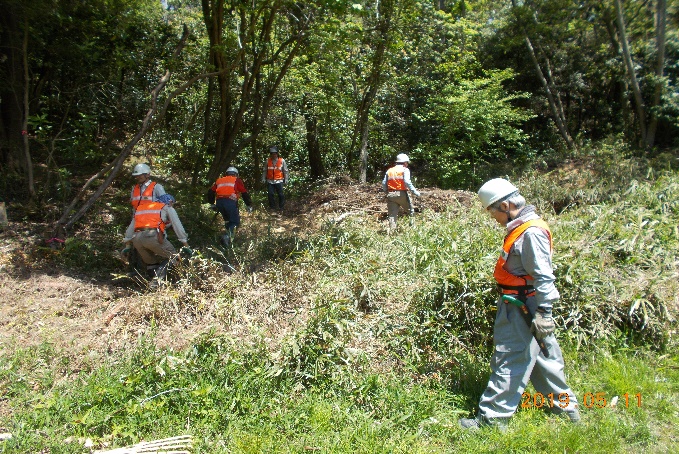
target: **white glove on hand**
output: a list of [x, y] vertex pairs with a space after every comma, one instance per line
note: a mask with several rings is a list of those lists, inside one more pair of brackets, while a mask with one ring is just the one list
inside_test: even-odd
[[538, 309], [536, 312], [531, 325], [531, 331], [534, 335], [536, 339], [541, 340], [550, 335], [554, 333], [555, 329], [555, 324], [552, 317], [551, 313], [544, 310]]

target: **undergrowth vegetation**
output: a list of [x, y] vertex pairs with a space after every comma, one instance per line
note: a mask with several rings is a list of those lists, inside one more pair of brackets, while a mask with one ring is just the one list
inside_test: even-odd
[[[16, 349], [0, 366], [0, 398], [10, 402], [12, 416], [0, 418], [0, 425], [16, 436], [4, 443], [5, 452], [82, 452], [81, 438], [119, 445], [181, 433], [194, 434], [197, 452], [554, 452], [671, 451], [677, 448], [679, 358], [676, 354], [676, 316], [678, 312], [679, 216], [679, 176], [671, 171], [659, 172], [631, 158], [612, 160], [606, 155], [565, 173], [525, 173], [514, 179], [551, 225], [555, 240], [554, 264], [561, 300], [555, 308], [559, 337], [566, 353], [566, 373], [584, 412], [582, 425], [576, 427], [532, 405], [520, 409], [505, 435], [490, 429], [479, 434], [462, 433], [456, 419], [471, 414], [487, 381], [496, 295], [491, 275], [503, 232], [478, 204], [452, 206], [445, 214], [425, 210], [410, 223], [402, 218], [398, 233], [390, 235], [371, 217], [351, 217], [341, 224], [329, 223], [309, 236], [268, 234], [243, 238], [231, 251], [216, 251], [186, 261], [163, 306], [149, 301], [148, 313], [156, 324], [175, 318], [210, 317], [226, 325], [256, 307], [269, 313], [291, 310], [302, 318], [298, 330], [273, 344], [262, 331], [250, 342], [206, 332], [185, 351], [160, 351], [150, 339], [142, 339], [135, 351], [72, 374], [60, 354], [48, 345], [36, 350]], [[614, 395], [619, 397], [617, 408], [609, 404]]]

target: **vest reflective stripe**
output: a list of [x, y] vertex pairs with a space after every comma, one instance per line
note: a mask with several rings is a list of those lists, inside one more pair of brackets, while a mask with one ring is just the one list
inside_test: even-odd
[[158, 229], [159, 231], [164, 233], [166, 226], [161, 217], [161, 211], [165, 204], [158, 202], [148, 202], [150, 203], [145, 203], [135, 211], [134, 221], [135, 219], [135, 231], [146, 229]]
[[267, 165], [267, 180], [283, 180], [284, 176], [282, 170], [283, 160], [282, 158], [278, 158], [275, 164], [273, 162], [270, 157], [268, 158]]
[[217, 198], [229, 198], [233, 200], [238, 200], [239, 196], [235, 190], [235, 186], [237, 177], [233, 176], [225, 176], [218, 179], [215, 184], [217, 189], [215, 190]]
[[399, 166], [400, 167], [393, 167], [387, 170], [387, 186], [389, 191], [401, 191], [406, 190], [406, 187], [404, 177], [404, 168]]
[[546, 222], [541, 219], [535, 219], [523, 223], [513, 230], [505, 237], [502, 250], [495, 267], [494, 273], [494, 277], [499, 286], [504, 289], [513, 290], [525, 290], [532, 287], [526, 282], [533, 279], [530, 275], [518, 276], [509, 273], [504, 267], [510, 251], [515, 242], [523, 235], [528, 228], [533, 227], [538, 227], [546, 232], [550, 241], [550, 254], [553, 248], [551, 232]]
[[133, 193], [130, 202], [135, 207], [139, 206], [140, 203], [145, 202], [153, 202], [153, 193], [156, 183], [152, 181], [145, 189], [142, 194], [140, 191], [140, 185], [135, 185], [133, 189]]

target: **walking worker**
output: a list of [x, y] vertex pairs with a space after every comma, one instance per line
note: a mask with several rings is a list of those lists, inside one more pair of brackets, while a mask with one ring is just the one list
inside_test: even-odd
[[276, 196], [278, 200], [277, 210], [282, 211], [285, 203], [285, 198], [283, 190], [288, 181], [288, 170], [285, 160], [279, 156], [278, 146], [271, 146], [269, 149], [269, 157], [265, 163], [261, 182], [267, 184], [267, 192], [269, 207], [272, 211], [276, 209]]
[[383, 180], [382, 185], [387, 197], [387, 203], [389, 227], [392, 230], [396, 228], [397, 220], [400, 208], [404, 209], [412, 216], [414, 211], [408, 191], [409, 190], [417, 197], [421, 196], [420, 192], [415, 188], [410, 179], [409, 158], [407, 155], [402, 153], [396, 156], [395, 165], [387, 170]]
[[155, 182], [151, 181], [150, 174], [150, 167], [146, 164], [141, 163], [136, 165], [133, 169], [132, 176], [135, 178], [136, 182], [131, 192], [130, 202], [134, 210], [141, 204], [145, 202], [149, 202], [158, 201], [158, 197], [166, 193], [163, 186]]
[[177, 251], [167, 237], [166, 230], [171, 226], [183, 246], [182, 250], [190, 254], [192, 252], [188, 245], [188, 237], [173, 205], [176, 199], [170, 194], [160, 196], [158, 202], [145, 202], [136, 209], [133, 219], [126, 231], [124, 239], [126, 245], [121, 254], [125, 257], [129, 255], [133, 246], [149, 270], [155, 268], [155, 277], [151, 284], [152, 288], [165, 280], [171, 260], [176, 256]]
[[[526, 205], [526, 201], [515, 186], [505, 179], [497, 178], [484, 183], [478, 192], [483, 206], [496, 221], [507, 229], [501, 253], [495, 267], [494, 276], [503, 296], [497, 301], [497, 313], [494, 326], [494, 353], [491, 363], [491, 373], [487, 387], [480, 399], [479, 410], [475, 418], [459, 420], [462, 428], [475, 428], [486, 425], [496, 426], [502, 429], [506, 428], [508, 420], [516, 411], [529, 379], [537, 392], [534, 400], [539, 401], [538, 392], [542, 395], [544, 407], [557, 414], [564, 414], [573, 422], [578, 422], [580, 418], [576, 396], [566, 383], [564, 372], [564, 362], [561, 350], [554, 334], [555, 324], [552, 318], [552, 308], [560, 296], [554, 284], [555, 278], [552, 265], [552, 235], [547, 223], [539, 217], [534, 206]], [[522, 312], [523, 305], [529, 310]]]
[[208, 192], [208, 199], [211, 203], [215, 203], [217, 211], [222, 215], [225, 225], [226, 233], [222, 238], [222, 243], [228, 247], [233, 239], [235, 228], [240, 225], [240, 216], [238, 202], [241, 195], [249, 213], [253, 210], [251, 198], [243, 182], [239, 177], [238, 169], [234, 167], [228, 167], [224, 176], [216, 180], [216, 181]]

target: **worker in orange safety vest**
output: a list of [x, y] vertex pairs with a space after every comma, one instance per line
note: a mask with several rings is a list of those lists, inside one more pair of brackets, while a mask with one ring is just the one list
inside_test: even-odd
[[150, 167], [146, 164], [141, 163], [136, 165], [133, 170], [132, 175], [135, 178], [136, 182], [131, 192], [130, 202], [134, 210], [142, 203], [156, 201], [157, 201], [159, 196], [166, 194], [163, 186], [155, 182], [151, 181], [150, 174]]
[[[132, 173], [136, 183], [131, 190], [130, 198], [130, 202], [132, 206], [132, 216], [134, 219], [134, 212], [140, 204], [157, 201], [159, 197], [166, 193], [165, 189], [162, 185], [151, 180], [151, 170], [148, 164], [140, 163], [134, 166]], [[146, 274], [146, 266], [136, 249], [132, 248], [128, 258], [130, 268], [128, 275], [132, 277], [142, 274]]]
[[182, 253], [193, 254], [188, 245], [188, 237], [174, 207], [175, 198], [170, 194], [165, 194], [159, 197], [159, 201], [142, 203], [136, 210], [133, 218], [125, 233], [124, 241], [126, 245], [121, 254], [125, 257], [134, 248], [142, 259], [148, 270], [153, 270], [154, 277], [151, 283], [152, 287], [157, 286], [165, 280], [171, 260], [175, 258], [177, 253], [176, 249], [168, 239], [166, 230], [171, 226], [183, 246]]
[[[580, 418], [576, 396], [567, 384], [564, 373], [564, 359], [554, 333], [555, 325], [552, 315], [553, 305], [557, 303], [560, 295], [554, 284], [555, 280], [552, 263], [552, 235], [547, 223], [538, 216], [534, 206], [526, 204], [526, 200], [512, 183], [504, 179], [498, 178], [487, 181], [478, 191], [483, 206], [498, 223], [506, 228], [507, 232], [500, 255], [495, 266], [494, 277], [503, 296], [498, 299], [493, 335], [495, 347], [491, 365], [491, 375], [486, 389], [480, 399], [478, 411], [475, 417], [459, 419], [460, 425], [467, 430], [491, 425], [503, 429], [507, 427], [507, 422], [517, 409], [529, 379], [537, 392], [543, 395], [546, 409], [554, 413], [566, 415], [571, 422], [578, 422]], [[548, 403], [548, 396], [553, 396], [553, 402]]]
[[[286, 161], [279, 156], [279, 151], [277, 146], [271, 146], [269, 149], [269, 157], [265, 162], [261, 182], [267, 184], [267, 193], [269, 209], [282, 211], [285, 204], [284, 187], [288, 182], [289, 174]], [[279, 202], [276, 205], [276, 196]]]
[[408, 191], [409, 190], [417, 197], [421, 196], [420, 192], [415, 188], [410, 179], [409, 160], [408, 155], [402, 153], [396, 156], [395, 165], [386, 171], [382, 184], [383, 190], [385, 191], [387, 199], [388, 220], [390, 230], [396, 229], [398, 215], [401, 208], [408, 212], [411, 217], [414, 213], [413, 206]]
[[253, 211], [251, 198], [242, 180], [236, 167], [228, 167], [224, 176], [216, 180], [216, 181], [208, 192], [208, 201], [213, 204], [214, 208], [221, 214], [225, 224], [226, 232], [222, 237], [221, 242], [226, 247], [231, 246], [235, 232], [235, 228], [239, 226], [241, 221], [238, 204], [238, 200], [242, 197], [249, 214]]

